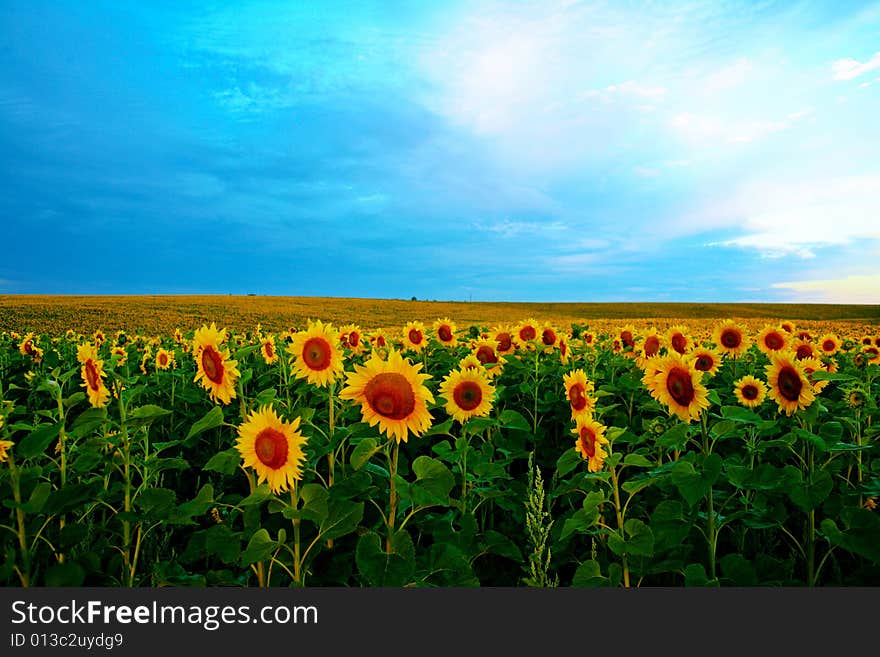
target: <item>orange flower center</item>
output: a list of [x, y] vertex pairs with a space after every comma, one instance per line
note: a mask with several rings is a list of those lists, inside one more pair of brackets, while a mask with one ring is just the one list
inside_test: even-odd
[[585, 389], [582, 383], [576, 383], [570, 388], [568, 396], [572, 409], [576, 411], [581, 411], [587, 406], [587, 399], [585, 395]]
[[660, 344], [659, 340], [657, 336], [652, 335], [647, 337], [645, 341], [644, 346], [645, 355], [649, 357], [654, 356], [659, 352]]
[[594, 431], [589, 427], [582, 427], [579, 434], [580, 445], [583, 452], [590, 458], [595, 457], [596, 449], [595, 451], [596, 436]]
[[777, 351], [783, 348], [784, 344], [784, 339], [779, 333], [774, 331], [767, 334], [764, 339], [764, 343], [767, 348], [774, 351]]
[[360, 334], [356, 331], [351, 331], [348, 336], [348, 341], [349, 345], [353, 348], [357, 348], [360, 342]]
[[423, 340], [423, 336], [421, 331], [417, 329], [411, 329], [408, 333], [408, 339], [413, 345], [417, 345], [421, 344]]
[[822, 349], [827, 352], [834, 351], [836, 345], [833, 340], [827, 339], [822, 344]]
[[218, 384], [222, 383], [224, 374], [223, 357], [211, 346], [207, 346], [202, 350], [201, 361], [205, 374], [211, 382]]
[[667, 375], [666, 384], [668, 393], [677, 404], [687, 407], [695, 400], [695, 393], [690, 372], [686, 369], [681, 367], [673, 367]]
[[674, 350], [680, 354], [684, 354], [686, 351], [687, 343], [687, 339], [684, 335], [680, 333], [676, 333], [671, 340], [671, 344]]
[[742, 342], [742, 335], [738, 330], [729, 328], [722, 331], [720, 338], [721, 343], [725, 348], [734, 349], [740, 346]]
[[622, 342], [624, 347], [630, 347], [634, 346], [634, 341], [633, 336], [631, 332], [627, 330], [621, 332], [619, 337]]
[[533, 326], [529, 325], [520, 329], [519, 334], [520, 339], [525, 341], [529, 341], [535, 339], [537, 335], [536, 330]]
[[438, 329], [438, 335], [439, 339], [443, 342], [448, 342], [452, 341], [453, 337], [451, 327], [443, 323]]
[[95, 364], [92, 359], [88, 359], [84, 365], [85, 369], [86, 379], [87, 384], [90, 389], [96, 391], [100, 390], [100, 377]]
[[741, 389], [741, 394], [743, 398], [747, 400], [752, 401], [757, 399], [759, 395], [759, 391], [757, 387], [753, 384], [745, 384]]
[[552, 328], [545, 328], [542, 333], [542, 341], [544, 345], [549, 346], [555, 344], [557, 338], [555, 332]]
[[453, 398], [456, 405], [464, 411], [469, 411], [473, 410], [479, 406], [482, 400], [483, 396], [482, 390], [478, 383], [471, 381], [463, 381], [457, 385], [453, 391]]
[[276, 429], [269, 427], [262, 429], [257, 435], [254, 446], [257, 457], [264, 465], [272, 469], [278, 469], [286, 464], [289, 450], [288, 440], [284, 434]]
[[308, 368], [312, 370], [321, 371], [329, 367], [332, 359], [330, 344], [323, 338], [319, 337], [312, 337], [307, 340], [303, 346], [302, 355], [303, 360]]
[[268, 341], [264, 343], [264, 348], [266, 356], [270, 359], [274, 357], [274, 350], [273, 346], [271, 342]]
[[781, 395], [787, 400], [793, 402], [798, 400], [803, 387], [803, 381], [796, 369], [791, 366], [785, 366], [780, 369], [777, 380], [777, 384]]
[[374, 412], [393, 420], [401, 420], [408, 417], [414, 410], [416, 402], [414, 391], [409, 381], [401, 374], [394, 372], [386, 372], [375, 375], [364, 388], [364, 395], [369, 405]]
[[160, 366], [166, 366], [168, 363], [168, 358], [167, 354], [163, 353], [159, 355], [159, 362]]
[[478, 360], [483, 364], [491, 364], [498, 363], [499, 360], [494, 350], [489, 345], [484, 345], [479, 347], [475, 355]]
[[380, 347], [385, 347], [387, 343], [385, 337], [381, 335], [380, 335], [376, 337], [376, 345]]

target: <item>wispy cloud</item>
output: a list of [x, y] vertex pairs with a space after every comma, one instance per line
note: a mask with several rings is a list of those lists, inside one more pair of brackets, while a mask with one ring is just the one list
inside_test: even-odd
[[772, 284], [773, 288], [793, 291], [801, 302], [833, 303], [880, 304], [880, 274], [868, 274], [866, 275], [853, 275], [840, 278], [791, 281]]
[[832, 65], [832, 69], [834, 73], [834, 78], [838, 80], [852, 80], [872, 71], [880, 69], [880, 50], [871, 57], [871, 58], [864, 62], [849, 58], [837, 60]]

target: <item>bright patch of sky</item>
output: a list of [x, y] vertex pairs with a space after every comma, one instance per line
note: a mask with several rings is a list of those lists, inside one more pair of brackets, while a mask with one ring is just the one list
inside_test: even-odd
[[6, 246], [0, 264], [0, 293], [224, 293], [530, 301], [771, 301], [880, 303], [880, 158], [880, 2], [856, 2], [465, 2], [94, 2], [6, 2], [0, 20], [0, 204]]

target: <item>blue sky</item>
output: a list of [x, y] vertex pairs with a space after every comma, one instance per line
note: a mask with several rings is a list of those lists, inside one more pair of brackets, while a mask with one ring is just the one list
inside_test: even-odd
[[424, 2], [329, 2], [30, 2], [4, 2], [0, 17], [0, 215], [5, 239], [0, 268], [0, 293], [147, 294], [217, 293], [513, 301], [772, 301], [880, 303], [880, 2]]

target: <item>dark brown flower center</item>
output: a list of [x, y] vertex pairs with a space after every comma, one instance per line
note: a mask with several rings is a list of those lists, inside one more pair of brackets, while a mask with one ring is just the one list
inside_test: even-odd
[[767, 334], [764, 339], [764, 343], [767, 348], [773, 351], [777, 351], [783, 348], [785, 342], [783, 337], [777, 332], [774, 331]]
[[624, 347], [630, 347], [634, 346], [634, 340], [632, 332], [627, 330], [620, 332], [620, 339]]
[[453, 338], [452, 330], [449, 325], [443, 324], [438, 329], [438, 335], [439, 339], [443, 342], [451, 342]]
[[85, 367], [86, 381], [89, 388], [94, 391], [98, 391], [100, 388], [100, 377], [95, 364], [92, 359], [88, 359], [83, 367]]
[[529, 341], [535, 339], [537, 335], [536, 330], [532, 325], [528, 325], [520, 328], [519, 335], [520, 339], [525, 341]]
[[499, 350], [503, 352], [509, 351], [512, 347], [512, 338], [509, 332], [501, 332], [496, 337], [496, 341], [498, 345]]
[[588, 427], [582, 427], [579, 434], [580, 444], [583, 452], [590, 458], [595, 457], [596, 452], [595, 448], [596, 440], [596, 435], [592, 428]]
[[408, 339], [413, 345], [417, 345], [421, 344], [423, 340], [423, 336], [421, 331], [417, 329], [411, 329], [408, 333]]
[[302, 352], [302, 358], [308, 368], [312, 370], [321, 371], [326, 369], [330, 366], [332, 358], [331, 349], [330, 345], [324, 338], [316, 336], [308, 339], [304, 344]]
[[802, 344], [797, 347], [796, 353], [796, 357], [799, 361], [813, 356], [813, 350], [811, 346], [807, 344]]
[[697, 370], [706, 372], [712, 369], [714, 365], [714, 359], [710, 355], [706, 354], [701, 354], [696, 358], [694, 366]]
[[780, 369], [777, 380], [777, 384], [781, 395], [788, 401], [798, 401], [803, 387], [803, 380], [795, 368], [788, 364]]
[[742, 342], [742, 335], [738, 330], [729, 328], [722, 331], [720, 340], [722, 345], [726, 348], [730, 349], [734, 349], [740, 346]]
[[478, 407], [482, 401], [483, 395], [482, 390], [478, 383], [471, 381], [462, 381], [453, 389], [453, 398], [456, 405], [464, 411], [470, 411]]
[[587, 406], [587, 400], [584, 385], [580, 383], [576, 383], [570, 388], [568, 396], [572, 409], [576, 411], [581, 411]]
[[212, 346], [207, 346], [202, 350], [201, 359], [202, 367], [208, 379], [213, 383], [218, 384], [222, 383], [224, 374], [224, 369], [222, 356]]
[[823, 351], [830, 352], [835, 350], [836, 344], [833, 340], [827, 339], [822, 343], [822, 347]]
[[648, 357], [654, 356], [658, 354], [660, 346], [660, 342], [658, 336], [652, 335], [647, 337], [645, 341], [644, 346], [645, 355]]
[[666, 385], [668, 393], [677, 404], [687, 407], [694, 401], [695, 393], [690, 372], [686, 369], [681, 367], [674, 367], [668, 372], [666, 380]]
[[551, 328], [545, 328], [542, 333], [542, 343], [546, 346], [550, 346], [555, 344], [557, 337], [554, 330]]
[[743, 398], [747, 400], [752, 401], [757, 399], [759, 395], [759, 391], [757, 387], [753, 384], [745, 384], [741, 390], [741, 394]]
[[475, 355], [478, 360], [483, 364], [493, 364], [500, 362], [497, 355], [492, 347], [487, 345], [481, 345], [478, 349]]
[[285, 465], [287, 461], [289, 446], [286, 436], [282, 432], [270, 427], [266, 427], [257, 434], [254, 447], [258, 459], [266, 466], [272, 469], [278, 469]]
[[403, 375], [395, 372], [379, 373], [371, 379], [364, 388], [364, 395], [373, 411], [389, 419], [398, 420], [406, 418], [414, 411], [416, 402], [414, 392], [410, 383]]
[[684, 335], [680, 333], [676, 333], [671, 340], [671, 344], [674, 350], [680, 354], [684, 354], [686, 352], [687, 344], [687, 339]]

